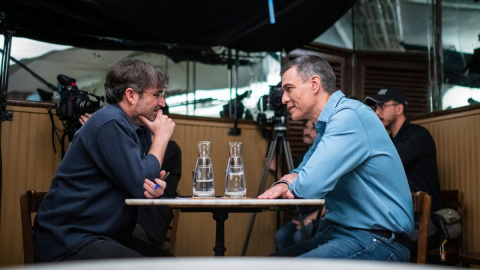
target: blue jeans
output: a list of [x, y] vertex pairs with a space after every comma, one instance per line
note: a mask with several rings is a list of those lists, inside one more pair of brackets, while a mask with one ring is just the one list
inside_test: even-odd
[[312, 222], [304, 227], [305, 234], [304, 236], [303, 230], [296, 230], [296, 224], [290, 221], [278, 229], [275, 235], [275, 241], [277, 249], [283, 249], [295, 244], [299, 243], [310, 238], [311, 233], [313, 226]]
[[389, 239], [377, 235], [365, 230], [355, 229], [348, 229], [332, 224], [328, 224], [313, 238], [294, 245], [288, 248], [279, 251], [269, 256], [276, 256], [322, 258], [351, 259], [362, 260], [392, 261], [395, 262], [410, 262], [410, 252], [408, 248], [394, 241], [395, 234]]

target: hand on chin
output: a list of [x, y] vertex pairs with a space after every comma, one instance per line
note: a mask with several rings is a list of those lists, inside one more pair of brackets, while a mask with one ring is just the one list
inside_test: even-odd
[[145, 120], [147, 120], [151, 122], [153, 122], [155, 119], [157, 114], [156, 112], [152, 115], [139, 115], [137, 118], [139, 122], [140, 120], [140, 123], [142, 123], [143, 126]]

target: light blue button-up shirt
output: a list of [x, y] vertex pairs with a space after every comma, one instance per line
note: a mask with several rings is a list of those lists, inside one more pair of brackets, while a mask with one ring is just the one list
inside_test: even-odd
[[302, 163], [291, 173], [298, 173], [298, 177], [290, 187], [294, 195], [304, 198], [324, 198], [327, 212], [325, 218], [345, 227], [364, 229], [389, 230], [398, 233], [403, 232], [412, 235], [414, 228], [412, 199], [405, 172], [398, 154], [386, 130], [377, 116], [369, 107], [358, 101], [346, 98], [341, 91], [336, 91], [329, 99], [315, 125], [318, 133], [312, 146], [306, 154]]

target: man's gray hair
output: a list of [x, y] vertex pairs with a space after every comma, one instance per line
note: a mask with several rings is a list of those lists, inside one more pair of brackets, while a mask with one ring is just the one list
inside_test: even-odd
[[291, 68], [296, 67], [298, 73], [304, 82], [311, 78], [312, 76], [317, 75], [321, 78], [321, 83], [323, 88], [327, 93], [332, 94], [337, 90], [336, 85], [336, 78], [335, 74], [333, 70], [327, 61], [320, 57], [315, 55], [304, 55], [306, 56], [301, 56], [287, 62], [281, 69], [280, 76], [283, 76], [284, 73]]
[[152, 64], [143, 60], [126, 58], [113, 65], [107, 73], [105, 82], [106, 100], [109, 103], [119, 103], [123, 98], [123, 94], [127, 88], [131, 88], [141, 94], [147, 89], [153, 87], [166, 90], [170, 84], [168, 74], [158, 65]]

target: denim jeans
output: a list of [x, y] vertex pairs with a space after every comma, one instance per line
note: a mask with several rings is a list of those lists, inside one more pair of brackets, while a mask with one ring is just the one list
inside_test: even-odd
[[328, 224], [313, 238], [294, 245], [288, 248], [279, 251], [269, 256], [276, 256], [322, 258], [353, 259], [362, 260], [392, 261], [395, 262], [409, 262], [410, 258], [410, 252], [408, 248], [394, 241], [395, 234], [389, 239], [377, 235], [365, 230], [346, 228], [331, 224]]

